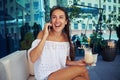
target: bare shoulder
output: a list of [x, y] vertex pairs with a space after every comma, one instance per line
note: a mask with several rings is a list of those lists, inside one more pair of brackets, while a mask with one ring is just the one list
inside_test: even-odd
[[43, 33], [43, 31], [40, 31], [37, 36], [37, 39], [42, 39]]
[[64, 41], [67, 42], [69, 41], [67, 34], [64, 33]]

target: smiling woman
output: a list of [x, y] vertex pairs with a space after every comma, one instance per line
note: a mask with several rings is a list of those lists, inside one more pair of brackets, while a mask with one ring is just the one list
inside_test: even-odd
[[[31, 61], [34, 63], [34, 68], [35, 76], [36, 80], [81, 80], [79, 79], [85, 80], [89, 80], [89, 77], [88, 72], [86, 68], [86, 64], [87, 65], [84, 61], [84, 60], [73, 61], [74, 57], [73, 54], [74, 54], [73, 50], [73, 46], [71, 42], [69, 31], [69, 27], [70, 23], [69, 20], [68, 13], [67, 13], [65, 8], [58, 6], [56, 6], [52, 8], [50, 14], [51, 21], [45, 25], [43, 31], [39, 32], [37, 39], [34, 42], [33, 40], [32, 46], [29, 50], [28, 53], [30, 56]], [[53, 27], [49, 30], [49, 26]]]

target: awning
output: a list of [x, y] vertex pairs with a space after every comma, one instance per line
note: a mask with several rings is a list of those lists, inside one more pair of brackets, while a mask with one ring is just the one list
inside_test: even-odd
[[[83, 13], [90, 13], [94, 15], [97, 15], [99, 13], [99, 9], [97, 8], [85, 8], [87, 7], [83, 8], [84, 7], [80, 8], [79, 8], [82, 14]], [[74, 9], [71, 8], [67, 8], [67, 11], [70, 12]], [[78, 8], [78, 7], [77, 6], [77, 8]]]
[[87, 13], [98, 14], [99, 12], [100, 11], [96, 8], [81, 8], [81, 10], [83, 13]]

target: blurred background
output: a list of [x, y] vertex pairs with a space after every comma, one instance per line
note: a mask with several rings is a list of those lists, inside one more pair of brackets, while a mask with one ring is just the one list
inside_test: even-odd
[[116, 40], [116, 41], [119, 47], [120, 41], [119, 36], [120, 34], [116, 31], [120, 29], [119, 27], [120, 23], [120, 0], [0, 0], [0, 58], [1, 58], [12, 53], [13, 52], [18, 50], [29, 49], [32, 42], [36, 37], [39, 31], [41, 31], [43, 28], [45, 23], [48, 22], [49, 22], [50, 18], [49, 16], [50, 10], [53, 6], [57, 5], [61, 6], [66, 7], [66, 9], [69, 13], [70, 18], [71, 22], [70, 30], [72, 42], [73, 42], [75, 46], [80, 46], [78, 45], [76, 45], [77, 40], [80, 41], [80, 45], [82, 45], [90, 46], [91, 37], [95, 31], [97, 34], [97, 38], [100, 37], [105, 40]]

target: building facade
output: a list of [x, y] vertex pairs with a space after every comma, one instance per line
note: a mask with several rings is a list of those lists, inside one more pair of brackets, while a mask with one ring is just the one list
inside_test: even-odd
[[25, 8], [27, 11], [28, 12], [25, 16], [26, 22], [28, 22], [31, 26], [35, 23], [39, 24], [43, 27], [45, 22], [44, 21], [44, 16], [45, 18], [44, 12], [45, 14], [44, 5], [44, 0], [30, 0], [25, 3]]
[[[98, 24], [100, 16], [101, 16], [100, 13], [103, 13], [101, 14], [106, 16], [106, 20], [108, 19], [110, 14], [113, 12], [114, 12], [114, 15], [118, 18], [119, 15], [120, 17], [120, 0], [72, 0], [68, 0], [68, 6], [74, 5], [75, 1], [76, 1], [77, 5], [75, 6], [79, 6], [81, 8], [86, 8], [84, 7], [88, 8], [93, 7], [98, 8], [99, 12], [98, 15], [94, 16], [93, 17], [93, 13], [89, 13], [85, 14], [87, 13], [81, 14], [81, 16], [86, 16], [86, 18], [81, 18], [73, 20], [72, 24], [71, 25], [71, 29], [74, 30], [83, 30], [88, 29], [86, 30], [91, 30], [95, 29], [97, 24]], [[101, 9], [102, 11], [102, 12], [100, 11]], [[119, 23], [120, 22], [116, 23], [119, 24]]]

